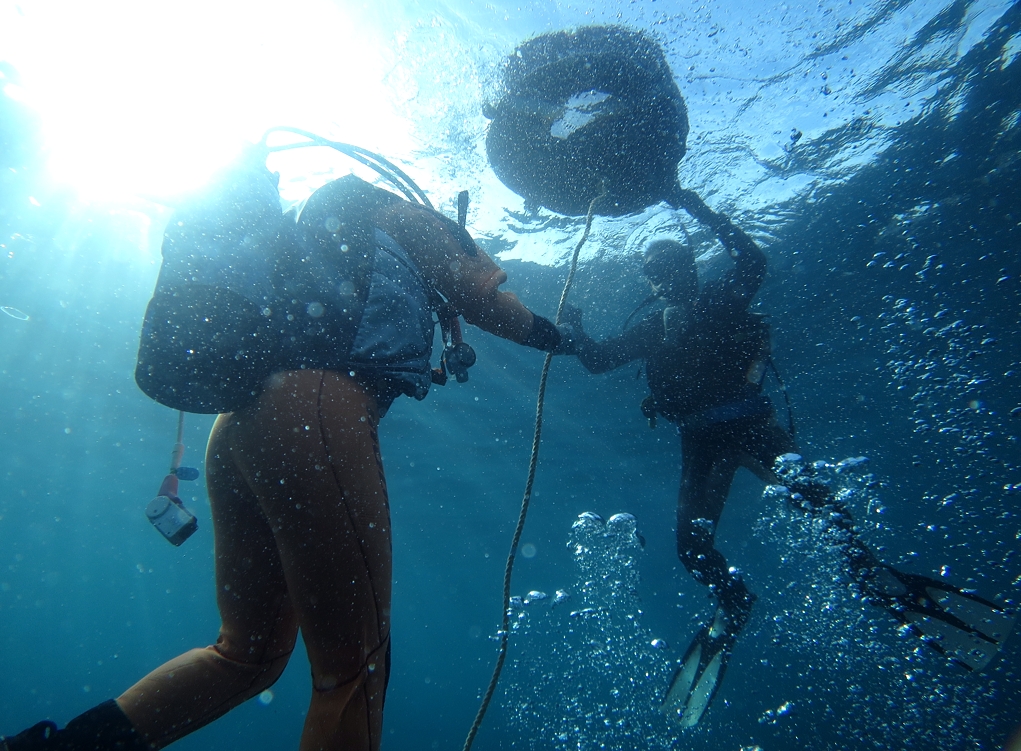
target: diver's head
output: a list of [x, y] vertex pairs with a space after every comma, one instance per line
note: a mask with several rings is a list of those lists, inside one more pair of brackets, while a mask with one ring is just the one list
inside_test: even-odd
[[698, 291], [698, 279], [694, 254], [689, 246], [676, 240], [664, 239], [654, 241], [647, 246], [644, 258], [644, 273], [652, 285], [654, 291], [669, 302], [677, 304], [692, 304], [697, 297]]

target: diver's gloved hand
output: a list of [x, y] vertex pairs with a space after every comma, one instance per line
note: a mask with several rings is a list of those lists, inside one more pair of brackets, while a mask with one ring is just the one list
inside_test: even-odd
[[579, 338], [573, 326], [562, 324], [555, 327], [560, 336], [560, 343], [551, 351], [555, 355], [576, 355], [578, 351], [578, 346]]
[[583, 311], [579, 308], [570, 304], [565, 304], [561, 318], [561, 324], [568, 327], [578, 336], [584, 336], [585, 334], [582, 323]]
[[558, 355], [563, 354], [575, 354], [576, 348], [571, 330], [566, 326], [558, 326], [548, 319], [538, 315], [533, 314], [533, 321], [532, 330], [522, 344], [547, 352]]
[[555, 352], [555, 354], [561, 354], [580, 355], [583, 349], [593, 342], [584, 330], [582, 320], [583, 314], [581, 309], [569, 304], [565, 304], [561, 317], [561, 323], [558, 327], [561, 331], [562, 335], [569, 343], [562, 352]]

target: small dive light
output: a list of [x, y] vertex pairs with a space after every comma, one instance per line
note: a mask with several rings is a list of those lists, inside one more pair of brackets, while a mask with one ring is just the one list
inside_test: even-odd
[[439, 320], [444, 347], [440, 362], [440, 367], [433, 370], [432, 377], [433, 383], [440, 385], [446, 385], [448, 371], [453, 375], [458, 383], [466, 383], [469, 379], [468, 369], [476, 363], [477, 356], [472, 347], [463, 341], [460, 324], [457, 311], [448, 304], [443, 304], [437, 312]]
[[179, 414], [177, 439], [172, 454], [170, 471], [163, 480], [157, 495], [146, 507], [146, 515], [155, 528], [173, 545], [179, 546], [197, 530], [197, 519], [184, 505], [178, 495], [179, 480], [191, 481], [198, 478], [200, 472], [194, 468], [180, 466], [184, 451], [183, 438], [183, 422], [184, 414], [182, 410]]
[[153, 526], [170, 542], [175, 546], [179, 546], [197, 530], [197, 519], [183, 504], [177, 494], [177, 475], [169, 474], [164, 480], [158, 495], [146, 506], [146, 514]]

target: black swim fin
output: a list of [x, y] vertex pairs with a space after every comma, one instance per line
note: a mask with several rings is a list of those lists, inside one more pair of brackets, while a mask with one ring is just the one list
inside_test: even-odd
[[725, 672], [736, 636], [728, 632], [726, 616], [722, 609], [718, 609], [712, 624], [706, 626], [698, 633], [686, 652], [672, 680], [661, 708], [668, 716], [678, 721], [681, 727], [690, 728], [698, 724], [718, 690]]
[[865, 589], [866, 598], [870, 603], [884, 608], [905, 627], [921, 638], [926, 645], [969, 671], [979, 671], [992, 660], [1013, 629], [1014, 617], [1007, 610], [984, 598], [936, 579], [902, 572], [885, 564], [879, 564], [870, 571]]

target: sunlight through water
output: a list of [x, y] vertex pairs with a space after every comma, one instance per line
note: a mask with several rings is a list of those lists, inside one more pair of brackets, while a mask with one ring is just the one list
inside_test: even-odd
[[70, 184], [85, 200], [132, 195], [171, 196], [197, 186], [238, 152], [245, 141], [256, 142], [267, 128], [284, 123], [320, 130], [324, 135], [370, 145], [399, 138], [400, 120], [387, 102], [381, 84], [385, 64], [361, 24], [357, 24], [339, 7], [324, 0], [301, 0], [285, 5], [273, 2], [233, 2], [203, 3], [193, 0], [172, 4], [110, 0], [94, 3], [28, 1], [0, 9], [0, 47], [21, 76], [20, 85], [7, 84], [8, 94], [19, 98], [39, 113], [52, 176], [59, 182]]

